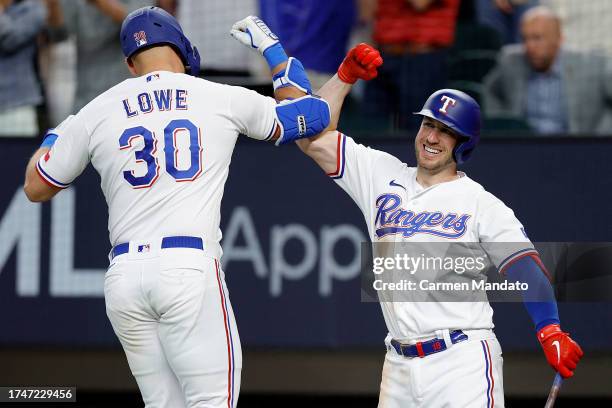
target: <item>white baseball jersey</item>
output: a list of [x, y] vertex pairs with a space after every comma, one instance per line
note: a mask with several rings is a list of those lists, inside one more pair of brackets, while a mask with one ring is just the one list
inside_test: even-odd
[[54, 131], [59, 137], [50, 151], [38, 161], [37, 170], [44, 180], [57, 187], [65, 188], [81, 173], [90, 161], [101, 177], [101, 186], [109, 208], [109, 231], [111, 244], [115, 245], [133, 240], [182, 235], [203, 236], [206, 251], [216, 258], [220, 257], [220, 205], [234, 147], [239, 133], [263, 140], [271, 138], [276, 127], [275, 101], [247, 89], [218, 84], [183, 74], [162, 71], [127, 80], [115, 86], [92, 101], [77, 114], [68, 118]]
[[[357, 204], [365, 216], [371, 242], [428, 242], [513, 243], [511, 254], [496, 250], [487, 254], [490, 260], [501, 271], [516, 258], [536, 252], [512, 210], [461, 171], [458, 179], [424, 188], [416, 180], [417, 169], [406, 165], [392, 155], [358, 144], [351, 138], [338, 132], [337, 170], [329, 175], [346, 191]], [[397, 340], [409, 340], [430, 335], [437, 330], [452, 329], [493, 329], [492, 310], [487, 302], [381, 302], [384, 316], [390, 335]]]

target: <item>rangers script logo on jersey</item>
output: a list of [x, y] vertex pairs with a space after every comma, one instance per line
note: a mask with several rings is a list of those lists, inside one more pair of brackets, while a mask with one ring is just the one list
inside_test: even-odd
[[402, 234], [405, 239], [413, 236], [418, 233], [429, 234], [449, 239], [456, 239], [464, 235], [467, 229], [467, 222], [471, 216], [468, 214], [460, 214], [451, 213], [445, 214], [439, 211], [433, 212], [426, 211], [418, 212], [407, 210], [401, 207], [401, 197], [395, 194], [382, 194], [376, 200], [376, 208], [378, 209], [375, 220], [376, 230], [376, 234], [379, 239], [387, 235], [398, 234]]

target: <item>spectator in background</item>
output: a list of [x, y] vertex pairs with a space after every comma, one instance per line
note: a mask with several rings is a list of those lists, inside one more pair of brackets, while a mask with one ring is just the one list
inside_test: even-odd
[[562, 29], [564, 41], [564, 45], [567, 49], [587, 51], [596, 51], [605, 53], [612, 57], [612, 37], [610, 34], [610, 27], [612, 27], [612, 1], [608, 0], [590, 0], [586, 1], [566, 0], [540, 0], [541, 4], [550, 7], [560, 17], [563, 27]]
[[[257, 15], [257, 0], [160, 0], [160, 6], [170, 12], [174, 12], [185, 33], [193, 45], [197, 47], [202, 57], [201, 67], [203, 70], [202, 75], [206, 77], [218, 76], [229, 77], [235, 77], [257, 75], [260, 63], [256, 56], [244, 47], [239, 47], [229, 34], [229, 30], [235, 22], [249, 15]], [[261, 74], [268, 79], [270, 73], [265, 65], [266, 72]]]
[[36, 106], [42, 102], [42, 96], [36, 68], [37, 36], [45, 26], [46, 18], [46, 7], [40, 0], [0, 0], [0, 136], [18, 136], [31, 137], [38, 136], [38, 123], [36, 111]]
[[496, 68], [485, 78], [484, 106], [487, 116], [499, 116], [523, 119], [539, 134], [602, 134], [611, 132], [611, 118], [612, 74], [608, 59], [600, 55], [572, 51], [562, 48], [561, 25], [559, 17], [543, 5], [529, 10], [524, 14], [521, 24], [523, 45], [509, 45], [502, 48]]
[[[56, 38], [51, 39], [47, 30], [44, 37], [39, 52], [39, 72], [44, 89], [46, 113], [46, 127], [55, 127], [68, 116], [72, 113], [76, 88], [76, 44], [72, 36], [58, 42]], [[55, 26], [57, 21], [62, 19], [62, 15], [59, 0], [45, 0], [48, 11], [47, 21], [49, 26]]]
[[476, 16], [479, 23], [493, 28], [499, 32], [503, 44], [510, 44], [521, 42], [520, 31], [520, 22], [523, 15], [528, 9], [537, 5], [540, 0], [476, 0]]
[[324, 0], [320, 1], [304, 0], [260, 0], [260, 16], [277, 35], [281, 40], [288, 55], [298, 58], [305, 67], [313, 89], [317, 90], [335, 74], [346, 53], [350, 34], [356, 20], [357, 9], [355, 0]]
[[378, 78], [367, 83], [364, 98], [364, 112], [372, 117], [393, 114], [395, 127], [414, 129], [418, 128], [421, 122], [421, 118], [412, 114], [421, 109], [422, 102], [434, 91], [445, 87], [447, 75], [447, 59], [449, 47], [453, 44], [460, 0], [378, 0], [374, 15], [373, 38], [381, 52], [384, 62], [379, 71]]
[[77, 50], [77, 87], [73, 112], [76, 112], [98, 95], [123, 80], [129, 78], [130, 74], [123, 60], [123, 55], [118, 39], [122, 21], [129, 12], [147, 5], [155, 5], [155, 1], [151, 0], [50, 0], [59, 2], [61, 6], [61, 13], [57, 15], [50, 30], [50, 39], [58, 41], [66, 39], [71, 33], [75, 37]]

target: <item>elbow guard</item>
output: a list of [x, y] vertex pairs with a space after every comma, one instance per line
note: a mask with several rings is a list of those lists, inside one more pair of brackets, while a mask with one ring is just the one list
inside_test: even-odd
[[291, 57], [288, 61], [286, 68], [273, 77], [273, 86], [275, 91], [281, 88], [292, 86], [307, 94], [312, 94], [312, 90], [311, 85], [304, 68], [302, 64], [298, 59]]
[[281, 134], [275, 145], [280, 145], [290, 143], [300, 139], [314, 136], [326, 129], [330, 122], [330, 108], [327, 101], [315, 96], [308, 95], [297, 99], [283, 101], [276, 106], [276, 112], [278, 120], [281, 126]]

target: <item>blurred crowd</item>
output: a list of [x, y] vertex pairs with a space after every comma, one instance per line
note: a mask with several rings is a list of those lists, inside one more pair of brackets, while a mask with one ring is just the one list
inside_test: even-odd
[[420, 126], [414, 114], [433, 90], [448, 87], [461, 89], [479, 100], [485, 114], [484, 136], [497, 134], [542, 136], [555, 135], [591, 136], [612, 134], [612, 37], [605, 31], [612, 22], [612, 0], [193, 0], [0, 0], [0, 136], [37, 137], [42, 129], [56, 125], [68, 115], [76, 112], [96, 96], [129, 76], [118, 41], [121, 22], [130, 11], [148, 5], [157, 5], [176, 15], [187, 35], [202, 54], [202, 76], [212, 80], [249, 86], [270, 93], [269, 73], [259, 57], [232, 40], [228, 33], [233, 23], [248, 15], [259, 15], [280, 38], [288, 53], [300, 59], [306, 68], [315, 90], [333, 75], [349, 47], [364, 40], [379, 48], [384, 59], [378, 78], [355, 87], [344, 112], [341, 125], [353, 131], [375, 136], [403, 132]]

